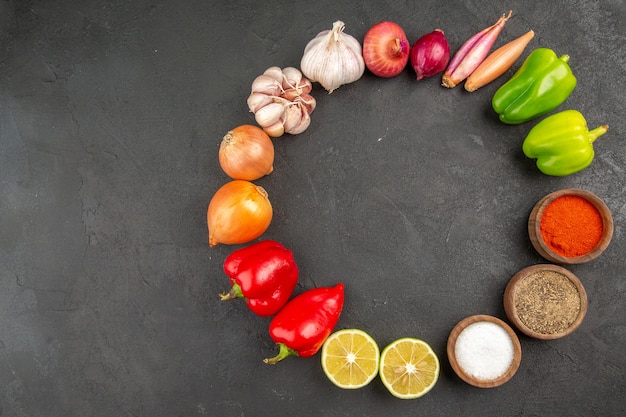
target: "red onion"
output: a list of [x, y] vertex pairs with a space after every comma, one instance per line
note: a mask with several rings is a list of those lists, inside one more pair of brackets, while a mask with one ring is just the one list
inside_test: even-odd
[[388, 21], [383, 21], [376, 24], [369, 29], [364, 37], [363, 46], [363, 58], [368, 69], [374, 74], [380, 77], [389, 78], [393, 77], [401, 73], [406, 66], [409, 56], [410, 45], [404, 31], [398, 24]]
[[450, 48], [442, 30], [437, 29], [432, 32], [424, 35], [418, 39], [412, 47], [410, 53], [410, 62], [417, 75], [417, 80], [433, 76], [444, 71], [450, 59]]

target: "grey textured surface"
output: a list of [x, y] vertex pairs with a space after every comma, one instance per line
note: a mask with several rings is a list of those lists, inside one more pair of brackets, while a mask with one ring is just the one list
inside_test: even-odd
[[[624, 224], [626, 220], [625, 168], [626, 5], [625, 1], [493, 1], [405, 2], [199, 1], [60, 1], [2, 0], [0, 4], [0, 416], [54, 416], [415, 416], [616, 416], [625, 414], [626, 271]], [[337, 328], [359, 327], [371, 334], [381, 346], [406, 335], [429, 341], [442, 361], [441, 379], [432, 391], [417, 401], [393, 399], [378, 379], [357, 392], [337, 389], [323, 375], [318, 356], [308, 359], [291, 358], [273, 367], [261, 361], [276, 352], [267, 330], [269, 319], [256, 317], [240, 303], [222, 303], [216, 295], [229, 286], [220, 265], [234, 247], [207, 248], [206, 209], [211, 196], [227, 179], [217, 163], [218, 146], [227, 129], [254, 121], [245, 104], [252, 80], [269, 66], [298, 66], [305, 44], [339, 18], [346, 23], [346, 32], [361, 40], [371, 24], [390, 19], [403, 26], [411, 42], [438, 27], [444, 30], [453, 50], [509, 9], [514, 11], [496, 45], [534, 29], [537, 35], [524, 54], [541, 45], [569, 55], [580, 84], [562, 107], [581, 110], [591, 127], [609, 123], [610, 131], [596, 142], [596, 159], [586, 171], [562, 179], [543, 176], [521, 152], [521, 142], [534, 122], [516, 126], [501, 125], [490, 108], [490, 97], [519, 64], [498, 81], [474, 93], [440, 88], [438, 77], [416, 82], [410, 69], [392, 80], [369, 75], [328, 95], [317, 85], [313, 93], [319, 103], [304, 134], [276, 139], [275, 172], [256, 182], [268, 190], [275, 217], [264, 238], [275, 238], [293, 250], [302, 273], [297, 292], [342, 281], [346, 286], [346, 304]], [[517, 375], [502, 387], [481, 391], [455, 377], [445, 355], [446, 338], [456, 322], [471, 314], [489, 314], [504, 318], [501, 295], [509, 278], [522, 267], [543, 262], [527, 240], [526, 221], [532, 207], [544, 194], [566, 187], [587, 188], [605, 200], [615, 217], [615, 238], [605, 254], [591, 263], [570, 267], [587, 288], [590, 309], [580, 329], [565, 339], [543, 343], [521, 336], [523, 359]]]

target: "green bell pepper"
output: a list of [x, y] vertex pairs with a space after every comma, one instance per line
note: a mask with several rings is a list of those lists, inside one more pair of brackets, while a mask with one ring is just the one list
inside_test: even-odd
[[537, 48], [530, 54], [516, 73], [504, 84], [497, 90], [492, 99], [492, 106], [502, 122], [509, 124], [519, 124], [539, 117], [555, 109], [567, 99], [576, 86], [577, 81], [568, 64], [569, 56], [565, 54], [558, 58], [553, 50], [545, 48]]
[[522, 145], [523, 152], [529, 158], [537, 159], [536, 164], [540, 171], [547, 175], [556, 176], [566, 176], [582, 170], [588, 167], [594, 158], [593, 142], [608, 131], [608, 125], [603, 125], [589, 131], [584, 116], [576, 110], [566, 110], [547, 117], [541, 121], [530, 130]]

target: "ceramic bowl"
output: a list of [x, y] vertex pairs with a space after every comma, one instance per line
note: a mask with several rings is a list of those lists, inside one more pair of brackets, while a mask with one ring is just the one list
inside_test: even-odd
[[[527, 267], [516, 273], [507, 284], [504, 294], [504, 307], [508, 320], [518, 329], [525, 334], [536, 339], [549, 340], [561, 338], [570, 334], [579, 327], [583, 320], [587, 311], [588, 304], [586, 292], [581, 282], [572, 272], [561, 266], [550, 264], [541, 264]], [[573, 306], [579, 302], [578, 310]]]
[[[528, 231], [530, 240], [534, 248], [542, 257], [551, 262], [559, 264], [578, 264], [590, 261], [601, 255], [608, 246], [612, 238], [613, 232], [613, 220], [609, 209], [602, 199], [590, 192], [585, 190], [573, 188], [569, 188], [556, 191], [547, 195], [537, 202], [530, 214], [528, 224]], [[540, 226], [542, 217], [546, 207], [556, 199], [568, 195], [581, 197], [593, 204], [600, 214], [603, 224], [603, 231], [599, 242], [596, 247], [589, 252], [580, 256], [574, 257], [567, 257], [553, 251], [543, 239]]]
[[[473, 315], [461, 320], [452, 330], [448, 338], [447, 345], [447, 355], [451, 366], [455, 373], [465, 382], [473, 386], [481, 388], [491, 388], [499, 386], [510, 380], [518, 370], [521, 360], [521, 346], [518, 337], [512, 328], [501, 319], [488, 315]], [[513, 344], [513, 358], [511, 363], [507, 370], [498, 377], [491, 379], [480, 379], [469, 374], [459, 363], [455, 354], [457, 341], [461, 333], [470, 325], [481, 322], [485, 322], [494, 324], [499, 326], [506, 331], [506, 333], [510, 338]]]

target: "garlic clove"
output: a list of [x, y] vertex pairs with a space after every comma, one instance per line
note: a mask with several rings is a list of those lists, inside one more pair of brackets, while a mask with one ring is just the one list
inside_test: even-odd
[[288, 88], [281, 94], [281, 98], [283, 98], [289, 101], [289, 102], [293, 102], [300, 95], [297, 89], [293, 88]]
[[259, 109], [255, 114], [255, 119], [258, 124], [264, 128], [269, 126], [277, 122], [280, 118], [284, 112], [284, 105], [280, 103], [271, 103]]
[[311, 95], [307, 94], [301, 94], [299, 97], [294, 100], [305, 107], [308, 114], [309, 113], [310, 114], [315, 109], [316, 105], [316, 101]]
[[299, 134], [306, 130], [309, 126], [311, 121], [309, 114], [306, 110], [300, 108], [302, 117], [299, 123], [289, 131], [286, 132], [294, 135]]
[[263, 75], [267, 75], [271, 77], [280, 83], [282, 83], [284, 76], [283, 78], [283, 73], [280, 67], [276, 66], [271, 66], [273, 67], [270, 67], [264, 71]]
[[269, 136], [274, 137], [279, 137], [283, 135], [285, 131], [283, 121], [279, 119], [274, 123], [268, 126], [263, 129]]
[[312, 85], [311, 81], [306, 78], [303, 78], [300, 83], [297, 87], [301, 94], [309, 94], [312, 90]]
[[261, 108], [274, 101], [272, 96], [262, 93], [251, 93], [247, 100], [248, 107], [251, 112], [255, 113]]
[[302, 79], [302, 73], [297, 68], [291, 67], [287, 67], [282, 69], [283, 78], [282, 85], [284, 89], [296, 89], [300, 83]]
[[294, 88], [287, 88], [281, 95], [281, 97], [291, 102], [295, 101], [298, 97], [304, 94], [309, 95], [312, 88], [311, 82], [307, 80], [309, 84], [305, 83], [301, 83], [298, 87]]
[[282, 117], [282, 119], [284, 126], [285, 132], [290, 133], [300, 122], [302, 118], [302, 111], [299, 107], [299, 105], [291, 105], [286, 107], [285, 111]]
[[262, 93], [269, 95], [277, 96], [282, 93], [282, 83], [278, 81], [269, 75], [261, 75], [256, 77], [252, 84], [251, 91], [253, 93], [257, 92]]
[[281, 96], [273, 96], [271, 97], [273, 102], [283, 104], [281, 105], [286, 106], [293, 102], [283, 97], [281, 93]]

